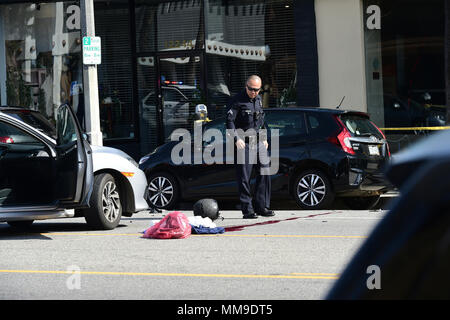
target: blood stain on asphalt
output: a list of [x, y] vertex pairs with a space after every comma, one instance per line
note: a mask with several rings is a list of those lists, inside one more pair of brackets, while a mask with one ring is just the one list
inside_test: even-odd
[[331, 214], [337, 212], [325, 212], [327, 213], [314, 214], [302, 217], [297, 217], [278, 220], [272, 220], [251, 224], [250, 224], [235, 226], [224, 227], [225, 231], [226, 232], [241, 231], [246, 228], [249, 227], [259, 226], [266, 225], [275, 224], [281, 222], [295, 220], [302, 219], [311, 218], [319, 216]]

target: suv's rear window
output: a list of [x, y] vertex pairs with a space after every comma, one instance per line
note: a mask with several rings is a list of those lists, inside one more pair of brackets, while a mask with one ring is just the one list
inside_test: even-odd
[[353, 136], [359, 137], [368, 136], [375, 136], [381, 139], [383, 138], [380, 132], [374, 124], [366, 118], [362, 116], [348, 114], [340, 115], [341, 120], [349, 131], [351, 132]]
[[310, 133], [312, 137], [319, 138], [327, 138], [339, 132], [339, 127], [334, 118], [333, 118], [331, 113], [325, 112], [308, 112], [307, 117], [309, 128]]

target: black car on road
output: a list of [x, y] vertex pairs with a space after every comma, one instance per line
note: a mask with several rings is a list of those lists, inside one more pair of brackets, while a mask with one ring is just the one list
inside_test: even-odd
[[[279, 143], [278, 171], [272, 175], [272, 198], [294, 198], [301, 209], [321, 209], [329, 207], [336, 197], [343, 197], [344, 201], [353, 209], [369, 209], [379, 200], [380, 195], [390, 190], [390, 186], [384, 176], [384, 169], [390, 157], [389, 147], [384, 135], [376, 125], [370, 121], [368, 114], [360, 112], [335, 109], [289, 107], [291, 108], [265, 108], [265, 121], [267, 129], [278, 129]], [[170, 141], [157, 148], [151, 153], [141, 158], [139, 167], [146, 173], [148, 182], [149, 200], [157, 208], [172, 208], [181, 200], [197, 200], [208, 196], [219, 200], [238, 199], [238, 194], [234, 164], [220, 163], [197, 163], [193, 162], [176, 164], [171, 159], [172, 150], [180, 141]], [[204, 124], [203, 130], [216, 129], [223, 133], [225, 142], [226, 128], [224, 117]], [[211, 147], [214, 141], [203, 141], [203, 148]], [[226, 148], [223, 144], [223, 153], [225, 158]], [[197, 147], [192, 143], [192, 150]]]

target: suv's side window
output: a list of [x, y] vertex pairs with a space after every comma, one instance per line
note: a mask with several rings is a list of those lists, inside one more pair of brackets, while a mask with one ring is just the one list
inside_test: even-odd
[[268, 130], [276, 129], [279, 130], [279, 136], [281, 140], [279, 141], [284, 141], [293, 139], [301, 137], [306, 135], [306, 131], [304, 117], [304, 113], [300, 111], [284, 111], [280, 112], [276, 111], [268, 111], [265, 115], [265, 121]]
[[319, 138], [326, 138], [331, 136], [339, 130], [339, 127], [337, 123], [333, 118], [333, 115], [329, 113], [315, 112], [308, 112], [307, 115], [308, 129], [312, 137]]

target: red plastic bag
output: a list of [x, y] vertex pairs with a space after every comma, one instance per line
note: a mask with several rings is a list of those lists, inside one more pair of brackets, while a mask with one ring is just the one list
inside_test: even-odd
[[145, 231], [143, 236], [144, 238], [167, 239], [180, 239], [188, 237], [191, 233], [191, 227], [188, 218], [182, 213], [178, 211], [175, 211], [168, 214], [160, 221]]

